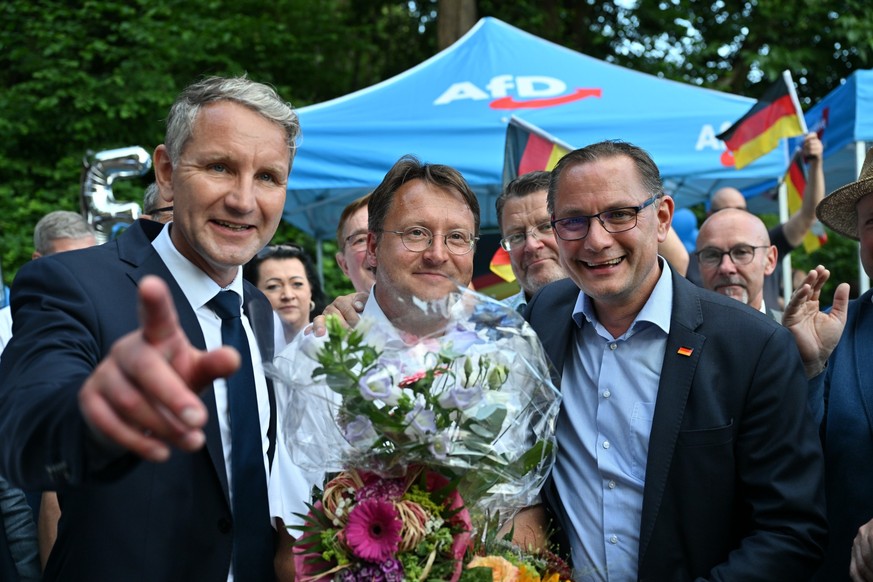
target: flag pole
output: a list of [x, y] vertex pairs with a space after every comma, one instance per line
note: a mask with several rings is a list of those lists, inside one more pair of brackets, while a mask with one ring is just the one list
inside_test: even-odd
[[808, 132], [808, 127], [806, 123], [805, 117], [799, 102], [792, 76], [789, 70], [785, 70], [782, 74], [785, 82], [788, 88], [791, 99], [797, 114], [798, 120], [804, 135]]
[[[808, 133], [808, 127], [796, 92], [796, 88], [790, 70], [784, 70], [782, 74], [797, 115], [798, 120], [804, 136]], [[793, 282], [791, 257], [790, 252], [782, 259], [782, 275], [783, 297], [786, 306], [787, 305], [793, 291], [791, 287]], [[779, 199], [780, 221], [783, 224], [787, 222], [789, 218], [787, 195], [787, 188], [783, 179], [779, 187]], [[793, 152], [788, 161], [788, 167], [790, 171], [793, 158], [796, 152]]]

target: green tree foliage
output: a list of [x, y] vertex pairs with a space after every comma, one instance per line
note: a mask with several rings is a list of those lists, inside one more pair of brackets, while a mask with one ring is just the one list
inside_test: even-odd
[[[32, 228], [41, 216], [54, 209], [77, 210], [82, 157], [88, 152], [137, 145], [150, 150], [162, 141], [164, 116], [179, 90], [202, 75], [247, 73], [251, 78], [274, 85], [283, 96], [298, 106], [330, 99], [378, 82], [419, 62], [434, 52], [427, 22], [403, 3], [356, 0], [278, 0], [268, 3], [250, 0], [187, 2], [176, 0], [91, 0], [80, 3], [16, 0], [0, 4], [0, 163], [0, 262], [6, 284], [30, 257]], [[147, 179], [140, 184], [117, 183], [116, 199], [139, 201]], [[314, 243], [290, 227], [283, 227], [276, 240], [299, 240], [314, 250]], [[329, 293], [345, 288], [337, 269], [327, 268]], [[333, 249], [327, 248], [326, 265], [333, 266]]]
[[[0, 4], [0, 192], [0, 263], [6, 284], [30, 255], [32, 227], [43, 214], [54, 209], [77, 209], [81, 161], [86, 152], [137, 145], [150, 149], [161, 142], [165, 112], [180, 89], [202, 75], [247, 73], [253, 79], [269, 83], [297, 106], [324, 101], [382, 81], [435, 55], [438, 0], [403, 1], [397, 0], [205, 0], [199, 3], [176, 0], [86, 0], [74, 3], [55, 0], [10, 0]], [[808, 107], [856, 69], [873, 67], [873, 21], [863, 0], [782, 3], [775, 0], [675, 0], [610, 2], [565, 0], [477, 0], [478, 15], [496, 17], [539, 36], [609, 62], [667, 78], [751, 96], [758, 96], [781, 69], [793, 71], [804, 105]], [[324, 246], [326, 288], [330, 295], [350, 290], [333, 262], [334, 244]], [[119, 200], [137, 200], [147, 180], [118, 184]], [[301, 242], [314, 252], [315, 242], [285, 224], [275, 240]], [[827, 255], [839, 236], [819, 252], [825, 265], [841, 259]], [[835, 279], [856, 277], [835, 268]]]

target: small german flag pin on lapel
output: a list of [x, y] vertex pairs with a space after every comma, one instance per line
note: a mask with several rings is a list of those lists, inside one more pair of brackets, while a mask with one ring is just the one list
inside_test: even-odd
[[693, 352], [693, 348], [684, 347], [680, 347], [677, 351], [678, 356], [679, 355], [686, 356], [686, 357], [691, 356]]

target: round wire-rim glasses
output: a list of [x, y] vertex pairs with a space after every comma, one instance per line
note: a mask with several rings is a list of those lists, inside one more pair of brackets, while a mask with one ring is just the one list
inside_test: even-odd
[[539, 240], [543, 237], [553, 236], [553, 229], [551, 221], [547, 221], [523, 232], [514, 233], [500, 239], [500, 245], [505, 251], [509, 252], [513, 250], [524, 246], [526, 240], [529, 237]]
[[433, 244], [434, 236], [442, 236], [447, 250], [453, 255], [464, 255], [472, 251], [479, 237], [475, 237], [471, 233], [461, 230], [454, 230], [445, 234], [437, 235], [425, 227], [413, 226], [401, 231], [383, 229], [382, 232], [399, 235], [404, 247], [411, 252], [423, 252]]

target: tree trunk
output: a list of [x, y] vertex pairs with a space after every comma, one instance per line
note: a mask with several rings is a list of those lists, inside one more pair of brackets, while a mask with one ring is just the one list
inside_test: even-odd
[[442, 50], [454, 43], [476, 23], [477, 15], [476, 0], [438, 0], [438, 21], [437, 32], [438, 50]]

